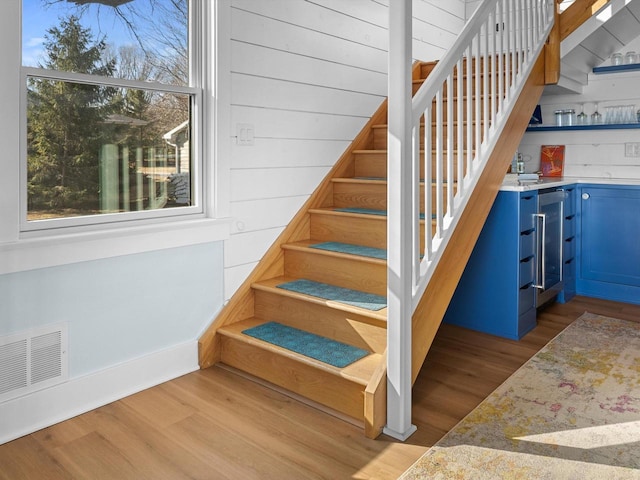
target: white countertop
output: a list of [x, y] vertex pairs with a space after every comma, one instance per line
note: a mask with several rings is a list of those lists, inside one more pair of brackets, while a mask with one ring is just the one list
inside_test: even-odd
[[500, 189], [502, 191], [521, 191], [536, 190], [566, 185], [579, 184], [625, 185], [640, 186], [640, 179], [616, 178], [601, 178], [579, 177], [551, 177], [541, 178], [537, 181], [533, 181], [519, 182], [517, 174], [507, 174], [503, 183]]

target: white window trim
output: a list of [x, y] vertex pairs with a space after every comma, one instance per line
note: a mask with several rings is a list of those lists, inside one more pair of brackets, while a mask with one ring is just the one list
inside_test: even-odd
[[[21, 52], [21, 0], [3, 0], [3, 14], [0, 18], [0, 37], [3, 47], [0, 51], [0, 103], [3, 107], [3, 114], [0, 118], [0, 256], [0, 275], [10, 273], [117, 256], [224, 240], [230, 237], [229, 201], [228, 126], [228, 83], [230, 60], [228, 50], [230, 14], [229, 0], [215, 2], [196, 0], [195, 18], [200, 18], [203, 23], [203, 39], [194, 39], [201, 47], [194, 52], [216, 60], [205, 65], [203, 92], [202, 167], [201, 173], [203, 213], [184, 216], [105, 224], [75, 229], [59, 229], [36, 232], [21, 232], [20, 197], [20, 160], [21, 156], [20, 135], [21, 101], [20, 96], [22, 79]], [[219, 132], [215, 125], [227, 125]], [[218, 98], [218, 92], [223, 92], [223, 99]], [[221, 49], [224, 53], [218, 58], [217, 53]], [[215, 26], [223, 26], [221, 32]]]

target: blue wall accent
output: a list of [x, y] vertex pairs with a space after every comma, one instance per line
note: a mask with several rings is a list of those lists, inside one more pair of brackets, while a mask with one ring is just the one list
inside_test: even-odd
[[153, 352], [196, 339], [221, 308], [223, 301], [223, 242], [217, 242], [104, 259], [5, 275], [0, 275], [0, 336], [11, 334], [53, 323], [69, 322], [69, 377], [73, 378], [106, 368]]

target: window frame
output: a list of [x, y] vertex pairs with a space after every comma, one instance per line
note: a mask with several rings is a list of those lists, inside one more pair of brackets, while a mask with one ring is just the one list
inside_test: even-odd
[[[188, 21], [187, 40], [189, 47], [189, 86], [178, 86], [157, 82], [140, 81], [34, 67], [28, 67], [21, 64], [21, 125], [20, 194], [20, 231], [23, 233], [70, 228], [79, 231], [101, 224], [142, 221], [161, 218], [182, 217], [189, 215], [202, 215], [204, 211], [202, 193], [202, 144], [201, 140], [203, 83], [201, 63], [206, 60], [200, 55], [197, 46], [203, 37], [202, 31], [204, 27], [194, 12], [197, 8], [198, 0], [186, 0], [188, 4], [189, 17]], [[27, 78], [32, 78], [90, 85], [130, 88], [188, 95], [192, 99], [191, 106], [190, 136], [191, 140], [191, 194], [193, 205], [189, 206], [125, 212], [119, 212], [36, 220], [28, 220], [27, 167]]]
[[192, 78], [199, 78], [201, 94], [199, 102], [195, 102], [193, 116], [200, 121], [197, 143], [200, 149], [200, 177], [191, 188], [199, 188], [200, 212], [85, 225], [23, 231], [21, 179], [25, 178], [21, 166], [23, 155], [26, 167], [26, 107], [22, 98], [23, 88], [26, 99], [26, 79], [22, 64], [22, 0], [4, 0], [3, 14], [0, 18], [0, 38], [4, 45], [0, 52], [0, 61], [4, 68], [0, 70], [0, 102], [6, 110], [0, 120], [0, 143], [4, 146], [0, 159], [0, 275], [4, 274], [158, 250], [226, 240], [231, 234], [230, 199], [229, 121], [230, 117], [230, 0], [190, 0], [190, 17], [189, 41], [192, 46], [192, 55], [198, 58], [198, 62], [191, 62]]

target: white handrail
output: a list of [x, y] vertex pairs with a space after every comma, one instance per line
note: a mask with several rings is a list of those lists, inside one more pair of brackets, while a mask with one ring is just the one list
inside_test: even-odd
[[[406, 77], [406, 65], [394, 58], [395, 54], [403, 55], [406, 63], [411, 60], [403, 48], [394, 49], [394, 29], [403, 30], [404, 42], [395, 38], [395, 45], [404, 45], [412, 38], [411, 26], [405, 17], [411, 14], [411, 0], [394, 0], [390, 5], [390, 86], [389, 99], [388, 270], [388, 384], [386, 433], [403, 439], [414, 430], [406, 400], [411, 394], [411, 341], [410, 332], [411, 318], [479, 178], [553, 25], [555, 0], [485, 0], [477, 9], [445, 56], [438, 63], [413, 98], [410, 112], [406, 112], [406, 97], [391, 88], [392, 84], [398, 85], [398, 70]], [[402, 131], [405, 122], [399, 120], [391, 131], [392, 118], [402, 119], [410, 114], [411, 132]], [[424, 223], [420, 225], [420, 182], [424, 183]], [[411, 286], [397, 276], [398, 272], [409, 272]], [[421, 160], [421, 139], [424, 144], [424, 160]], [[422, 138], [419, 130], [424, 119], [424, 134]], [[424, 247], [419, 241], [423, 227]], [[403, 141], [411, 141], [411, 146], [403, 146]], [[431, 234], [431, 223], [435, 226], [435, 234]], [[419, 177], [423, 168], [424, 180]]]

